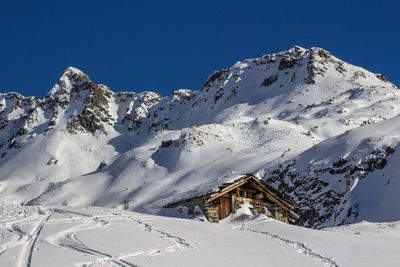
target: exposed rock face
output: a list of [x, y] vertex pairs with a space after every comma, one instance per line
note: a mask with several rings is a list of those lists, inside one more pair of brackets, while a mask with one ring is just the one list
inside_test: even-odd
[[141, 120], [146, 118], [149, 114], [149, 109], [158, 103], [162, 98], [162, 96], [156, 93], [150, 92], [146, 92], [139, 94], [128, 92], [118, 92], [116, 95], [120, 108], [119, 109], [123, 112], [123, 116], [119, 122], [130, 131], [134, 131], [139, 130], [142, 124]]
[[277, 78], [279, 77], [275, 76], [272, 75], [265, 79], [261, 85], [262, 86], [267, 87], [271, 85], [276, 81], [279, 79]]
[[[340, 157], [337, 161], [321, 164], [317, 164], [311, 163], [306, 166], [297, 164], [296, 160], [290, 161], [279, 165], [272, 171], [266, 175], [268, 183], [276, 184], [279, 191], [298, 205], [296, 211], [301, 216], [297, 224], [315, 228], [326, 227], [345, 224], [355, 221], [359, 215], [360, 204], [356, 199], [352, 198], [353, 191], [358, 182], [366, 178], [367, 176], [383, 169], [387, 163], [387, 158], [396, 151], [394, 146], [388, 146], [377, 150], [372, 150], [370, 154], [361, 158], [356, 152], [345, 159]], [[359, 149], [364, 150], [365, 142], [360, 144]]]
[[298, 46], [296, 46], [286, 52], [281, 54], [281, 57], [280, 62], [278, 68], [280, 70], [284, 70], [293, 68], [296, 65], [300, 63], [300, 62], [298, 59], [306, 53], [306, 50]]
[[113, 94], [107, 86], [101, 85], [97, 85], [92, 82], [87, 82], [89, 92], [86, 97], [84, 103], [84, 107], [81, 113], [70, 122], [67, 128], [72, 133], [78, 130], [86, 130], [94, 134], [97, 130], [104, 129], [104, 124], [106, 123], [113, 127], [113, 121], [115, 120], [112, 116], [109, 111], [109, 100]]

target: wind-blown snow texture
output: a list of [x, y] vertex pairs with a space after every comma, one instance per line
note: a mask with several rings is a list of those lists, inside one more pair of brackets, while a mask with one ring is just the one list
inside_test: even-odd
[[38, 206], [33, 207], [12, 205], [8, 203], [0, 202], [0, 266], [30, 266], [34, 267], [73, 266], [207, 266], [241, 266], [245, 265], [274, 266], [327, 266], [331, 267], [344, 266], [398, 266], [400, 262], [398, 255], [400, 247], [400, 223], [372, 223], [364, 222], [347, 226], [317, 230], [285, 224], [262, 215], [251, 218], [245, 218], [228, 223], [218, 224], [149, 215], [121, 210], [96, 207], [87, 207], [83, 208]]
[[275, 187], [288, 198], [298, 204], [297, 212], [301, 215], [300, 224], [317, 228], [364, 220], [377, 221], [400, 220], [399, 198], [400, 186], [396, 164], [399, 155], [395, 148], [399, 142], [400, 118], [399, 90], [382, 76], [344, 62], [320, 48], [306, 49], [296, 46], [288, 51], [238, 62], [230, 68], [216, 72], [209, 77], [201, 91], [180, 89], [167, 98], [152, 92], [112, 92], [107, 86], [95, 84], [85, 73], [71, 67], [65, 71], [58, 82], [42, 100], [35, 97], [24, 97], [16, 93], [0, 94], [0, 193], [3, 200], [30, 205], [50, 205], [118, 207], [153, 214], [166, 214], [171, 211], [161, 208], [168, 203], [214, 190], [223, 182], [231, 181], [247, 173], [255, 173]]

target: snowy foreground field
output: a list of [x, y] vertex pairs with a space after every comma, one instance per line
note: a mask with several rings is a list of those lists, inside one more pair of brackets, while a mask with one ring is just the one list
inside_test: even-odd
[[316, 230], [283, 224], [275, 220], [260, 216], [240, 220], [230, 217], [220, 224], [173, 218], [155, 216], [113, 209], [91, 207], [85, 208], [55, 207], [34, 206], [30, 207], [2, 204], [0, 208], [0, 266], [30, 266], [34, 267], [55, 266], [400, 266], [400, 222], [382, 223], [373, 223], [363, 222], [346, 226]]

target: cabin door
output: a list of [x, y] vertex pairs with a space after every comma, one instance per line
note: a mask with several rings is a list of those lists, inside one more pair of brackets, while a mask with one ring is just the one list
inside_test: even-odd
[[231, 199], [228, 197], [220, 197], [219, 200], [218, 210], [218, 214], [219, 220], [223, 219], [228, 216], [231, 212]]

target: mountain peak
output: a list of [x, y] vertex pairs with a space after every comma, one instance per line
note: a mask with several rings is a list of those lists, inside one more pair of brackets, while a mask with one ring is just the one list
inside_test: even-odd
[[286, 52], [286, 53], [290, 53], [303, 54], [307, 51], [307, 49], [297, 45], [294, 45], [292, 48], [287, 51]]
[[305, 50], [303, 51], [307, 50], [307, 49], [303, 47], [298, 45], [294, 45], [291, 49], [301, 50]]
[[68, 81], [72, 85], [76, 84], [80, 84], [89, 80], [90, 80], [89, 76], [80, 70], [71, 66], [64, 71], [59, 80], [58, 83], [65, 83]]
[[63, 73], [64, 76], [64, 74], [66, 75], [73, 74], [73, 73], [81, 75], [87, 75], [80, 70], [74, 67], [70, 66], [68, 68], [67, 67]]
[[68, 94], [73, 90], [77, 91], [83, 85], [91, 81], [88, 75], [76, 68], [70, 66], [65, 70], [64, 71], [61, 76], [57, 82], [49, 92], [47, 93], [45, 98], [50, 99], [54, 99], [58, 95]]

